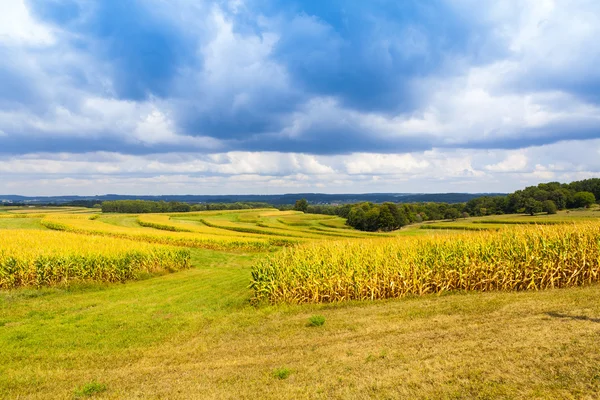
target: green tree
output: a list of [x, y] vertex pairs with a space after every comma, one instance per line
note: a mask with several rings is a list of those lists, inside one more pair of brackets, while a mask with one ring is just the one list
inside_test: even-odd
[[308, 209], [308, 201], [305, 199], [300, 199], [295, 202], [294, 210], [299, 211], [306, 212]]
[[379, 228], [379, 216], [380, 212], [378, 207], [374, 207], [365, 213], [365, 219], [364, 230], [369, 231], [376, 232]]
[[460, 211], [455, 208], [448, 208], [445, 213], [444, 218], [447, 219], [455, 220], [459, 218], [460, 216]]
[[347, 222], [348, 225], [353, 227], [359, 230], [365, 230], [365, 212], [360, 206], [352, 207], [348, 215]]
[[549, 214], [556, 214], [557, 212], [557, 207], [553, 200], [547, 200], [543, 202], [543, 211], [548, 213]]
[[378, 217], [378, 226], [380, 230], [386, 231], [390, 231], [396, 229], [396, 220], [390, 208], [387, 204], [381, 205], [380, 211]]
[[539, 201], [532, 198], [526, 198], [525, 203], [524, 212], [533, 216], [534, 215], [543, 211], [543, 203]]
[[583, 192], [577, 192], [574, 196], [574, 203], [575, 207], [585, 207], [587, 208], [596, 202], [596, 199], [594, 194], [590, 192], [585, 192], [581, 191]]

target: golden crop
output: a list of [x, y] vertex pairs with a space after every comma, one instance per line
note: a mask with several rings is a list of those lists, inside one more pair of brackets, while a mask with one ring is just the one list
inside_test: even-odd
[[153, 245], [140, 242], [95, 236], [86, 236], [63, 232], [28, 230], [0, 230], [0, 288], [10, 288], [24, 286], [37, 286], [63, 284], [74, 280], [91, 281], [118, 282], [136, 278], [140, 273], [155, 273], [165, 271], [175, 271], [190, 267], [190, 254], [188, 250], [174, 247]]
[[285, 249], [253, 266], [251, 287], [255, 290], [255, 300], [260, 301], [299, 303], [394, 298], [410, 295], [419, 295], [457, 290], [481, 291], [504, 290], [535, 290], [576, 286], [600, 281], [600, 223], [589, 222], [569, 225], [515, 226], [498, 231], [468, 232], [458, 235], [386, 239], [319, 242]]
[[273, 246], [287, 246], [298, 242], [298, 240], [293, 241], [285, 238], [261, 238], [239, 237], [228, 235], [219, 235], [191, 232], [175, 232], [159, 229], [128, 227], [114, 225], [105, 223], [98, 219], [67, 219], [48, 216], [41, 221], [42, 225], [49, 229], [90, 235], [107, 236], [128, 239], [145, 242], [189, 247], [204, 248], [216, 250], [229, 250], [262, 251], [268, 250]]

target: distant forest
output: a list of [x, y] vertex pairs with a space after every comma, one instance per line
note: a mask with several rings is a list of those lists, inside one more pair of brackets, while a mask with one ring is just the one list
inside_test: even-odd
[[321, 205], [311, 205], [301, 200], [295, 203], [294, 209], [316, 214], [337, 215], [347, 219], [347, 224], [359, 230], [372, 231], [391, 231], [412, 223], [435, 220], [466, 218], [470, 216], [479, 216], [518, 213], [526, 213], [532, 215], [543, 212], [553, 214], [559, 210], [586, 207], [596, 203], [596, 199], [600, 199], [600, 179], [595, 178], [564, 184], [554, 182], [541, 184], [529, 187], [504, 196], [484, 196], [469, 200], [465, 203], [450, 204], [446, 203], [419, 203], [399, 204], [388, 202], [378, 204], [367, 202], [335, 206]]
[[209, 203], [195, 204], [191, 205], [187, 203], [179, 202], [174, 202], [138, 200], [118, 200], [114, 201], [106, 201], [101, 204], [102, 213], [130, 213], [134, 214], [147, 213], [186, 212], [220, 210], [238, 210], [249, 209], [268, 208], [272, 206], [268, 203], [250, 202], [222, 203]]
[[5, 202], [9, 205], [62, 205], [92, 207], [107, 201], [126, 200], [142, 200], [158, 202], [175, 202], [192, 204], [219, 203], [265, 203], [272, 206], [285, 205], [293, 205], [297, 199], [304, 198], [312, 204], [352, 204], [362, 202], [371, 202], [375, 203], [392, 202], [397, 203], [430, 202], [463, 203], [469, 200], [486, 195], [492, 196], [505, 194], [491, 193], [443, 193], [423, 194], [389, 193], [343, 194], [302, 193], [298, 194], [268, 195], [179, 195], [145, 196], [117, 195], [112, 194], [99, 196], [63, 196], [41, 197], [29, 197], [13, 195], [0, 195], [0, 202]]

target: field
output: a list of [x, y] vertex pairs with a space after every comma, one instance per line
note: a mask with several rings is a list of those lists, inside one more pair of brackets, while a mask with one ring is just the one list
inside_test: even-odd
[[15, 229], [0, 231], [0, 289], [31, 286], [37, 287], [63, 285], [76, 281], [122, 282], [136, 278], [141, 274], [150, 274], [165, 271], [176, 271], [190, 267], [190, 255], [188, 250], [179, 248], [162, 246], [153, 246], [143, 243], [126, 240], [108, 240], [102, 237], [90, 236], [84, 237], [70, 233], [36, 232]]
[[[183, 214], [107, 215], [80, 209], [5, 209], [0, 208], [0, 288], [7, 278], [21, 275], [0, 289], [0, 398], [249, 398], [411, 398], [420, 399], [499, 398], [592, 399], [600, 397], [600, 260], [598, 211], [574, 211], [553, 216], [499, 216], [423, 224], [384, 234], [348, 230], [341, 218], [264, 209], [235, 212], [203, 212]], [[484, 226], [481, 232], [458, 228]], [[18, 264], [22, 275], [8, 268]], [[451, 228], [421, 229], [427, 225]]]
[[461, 290], [465, 291], [532, 290], [578, 286], [600, 282], [600, 224], [592, 221], [575, 225], [557, 226], [521, 226], [517, 228], [466, 234], [457, 237], [449, 235], [431, 238], [422, 238], [403, 241], [384, 239], [366, 241], [324, 242], [284, 251], [259, 263], [253, 270], [253, 286], [256, 301], [265, 300], [276, 303], [336, 302], [351, 300], [374, 300]]
[[600, 218], [600, 207], [588, 209], [579, 209], [564, 211], [551, 215], [541, 214], [532, 216], [530, 215], [497, 215], [481, 217], [461, 219], [441, 222], [437, 221], [427, 222], [420, 225], [420, 229], [477, 231], [484, 230], [497, 230], [508, 225], [559, 225], [570, 224], [590, 220], [595, 220]]

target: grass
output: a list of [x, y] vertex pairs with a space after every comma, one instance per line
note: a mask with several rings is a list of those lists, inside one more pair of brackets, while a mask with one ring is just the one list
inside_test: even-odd
[[0, 229], [30, 229], [43, 230], [47, 229], [41, 224], [41, 218], [0, 218]]
[[[263, 399], [372, 398], [451, 399], [469, 398], [544, 399], [594, 399], [600, 397], [600, 285], [535, 292], [515, 292], [465, 293], [461, 292], [381, 301], [318, 305], [251, 305], [250, 267], [267, 255], [260, 253], [228, 252], [191, 248], [193, 269], [124, 284], [89, 283], [58, 288], [0, 290], [0, 399], [33, 399], [87, 397], [106, 399], [165, 398], [208, 398]], [[469, 233], [429, 231], [411, 227], [395, 233], [400, 241], [411, 235], [463, 235]], [[136, 227], [135, 217], [111, 217], [113, 225], [153, 232], [157, 230]], [[307, 328], [307, 320], [321, 315], [327, 322], [317, 329]], [[247, 215], [246, 221], [265, 219], [265, 215]], [[276, 213], [267, 218], [282, 218]]]
[[75, 398], [90, 397], [96, 394], [101, 393], [107, 390], [106, 385], [94, 381], [84, 385], [80, 388], [75, 391]]
[[[593, 398], [600, 393], [600, 382], [595, 378], [600, 371], [600, 287], [517, 293], [464, 294], [331, 306], [289, 306], [253, 308], [247, 304], [250, 294], [246, 287], [248, 268], [255, 256], [231, 255], [194, 249], [197, 269], [124, 285], [35, 291], [21, 290], [1, 294], [0, 317], [4, 324], [0, 331], [0, 397], [46, 398], [50, 392], [56, 398], [68, 398], [74, 388], [101, 375], [108, 390], [100, 395], [105, 398], [191, 398], [199, 392], [208, 398], [254, 398], [257, 392], [265, 399], [292, 398], [351, 398], [362, 397], [391, 398]], [[305, 321], [317, 311], [329, 321], [319, 330], [305, 330]], [[273, 371], [282, 366], [293, 372], [282, 386], [273, 381]]]
[[273, 371], [273, 376], [278, 379], [283, 380], [288, 378], [291, 374], [291, 370], [287, 369], [289, 368], [281, 367], [283, 368], [278, 368]]
[[324, 325], [326, 320], [324, 316], [320, 315], [315, 315], [313, 316], [312, 316], [308, 319], [309, 321], [308, 325], [312, 327], [319, 327]]

